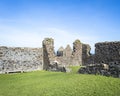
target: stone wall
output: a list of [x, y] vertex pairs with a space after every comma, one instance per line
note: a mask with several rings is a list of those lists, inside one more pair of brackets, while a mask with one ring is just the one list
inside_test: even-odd
[[[92, 57], [88, 55], [84, 57], [83, 56], [83, 61], [87, 62], [90, 65], [88, 65], [78, 70], [80, 71], [77, 72], [81, 73], [86, 74], [98, 74], [102, 75], [107, 76], [117, 77], [120, 78], [120, 43], [119, 41], [117, 42], [106, 42], [96, 43], [95, 46], [95, 55], [91, 55], [94, 57], [90, 58]], [[86, 45], [84, 45], [83, 48], [84, 48], [83, 51], [83, 55], [86, 52], [88, 52], [84, 50], [89, 48], [86, 48]], [[90, 61], [94, 61], [94, 62], [90, 64], [89, 63], [87, 60], [87, 56], [88, 57]]]
[[67, 45], [65, 49], [62, 47], [61, 46], [57, 52], [57, 56], [56, 59], [62, 66], [78, 66], [82, 65], [82, 42], [81, 44], [80, 40], [75, 40], [73, 44], [73, 49], [69, 46], [71, 45]]
[[[62, 64], [61, 63], [61, 67], [59, 62], [58, 62], [56, 57], [58, 56], [55, 55], [54, 48], [54, 40], [51, 38], [45, 38], [43, 41], [43, 68], [44, 70], [53, 71], [57, 71], [66, 72], [65, 66], [64, 68]], [[58, 54], [61, 55], [61, 54], [62, 53]]]
[[[67, 45], [65, 49], [62, 47], [61, 46], [57, 52], [57, 56], [56, 59], [59, 63], [60, 65], [64, 66], [68, 66], [72, 65], [72, 48], [69, 46], [71, 45]], [[60, 54], [61, 54], [61, 55], [60, 56]]]
[[58, 58], [59, 56], [63, 56], [64, 47], [63, 49], [62, 45], [58, 50], [57, 53]]
[[74, 58], [72, 63], [74, 63], [72, 64], [79, 66], [77, 65], [82, 65], [82, 42], [81, 44], [80, 40], [75, 40], [73, 43], [73, 58]]
[[89, 45], [87, 44], [82, 44], [82, 64], [87, 65], [90, 57], [91, 56], [90, 51], [91, 49]]
[[40, 70], [42, 69], [43, 63], [42, 48], [27, 48], [13, 47], [9, 47], [1, 46], [0, 49], [0, 73], [5, 73], [21, 71], [21, 72], [25, 71]]
[[101, 63], [99, 64], [92, 64], [82, 67], [78, 70], [78, 73], [85, 74], [93, 74], [97, 75], [110, 76], [120, 78], [120, 65], [116, 64], [112, 65], [104, 64], [105, 63]]
[[70, 47], [70, 45], [67, 45], [66, 48], [60, 47], [56, 54], [55, 55], [54, 46], [54, 40], [51, 38], [45, 38], [42, 43], [43, 44], [43, 48], [29, 48], [13, 47], [9, 47], [1, 46], [0, 49], [0, 73], [18, 72], [38, 70], [43, 70], [41, 69], [48, 70], [63, 70], [65, 71], [63, 67], [70, 66], [88, 65], [91, 64], [102, 63], [109, 64], [109, 66], [120, 65], [120, 42], [110, 42], [96, 43], [95, 46], [95, 54], [90, 54], [90, 50], [91, 50], [90, 46], [88, 44], [84, 44], [79, 41], [81, 40], [75, 40], [73, 43], [73, 48]]
[[44, 62], [43, 69], [45, 70], [49, 69], [49, 66], [51, 63], [52, 65], [55, 60], [54, 44], [54, 40], [51, 38], [45, 38], [43, 41], [43, 64]]
[[120, 42], [104, 42], [100, 43], [96, 43], [95, 46], [95, 63], [107, 63], [108, 64], [110, 62], [115, 62], [120, 61]]

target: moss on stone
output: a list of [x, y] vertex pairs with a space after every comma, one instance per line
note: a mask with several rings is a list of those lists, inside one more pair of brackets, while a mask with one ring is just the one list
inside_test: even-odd
[[78, 39], [76, 40], [75, 40], [74, 44], [80, 44], [82, 42]]
[[45, 41], [49, 42], [53, 42], [53, 39], [51, 38], [45, 38]]

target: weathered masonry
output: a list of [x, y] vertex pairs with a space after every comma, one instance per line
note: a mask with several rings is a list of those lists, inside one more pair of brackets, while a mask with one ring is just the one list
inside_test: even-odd
[[71, 45], [67, 45], [65, 49], [62, 47], [60, 47], [60, 48], [57, 52], [56, 60], [61, 64], [65, 66], [72, 66], [70, 65], [77, 66], [82, 65], [82, 42], [81, 44], [80, 40], [75, 40], [73, 43], [73, 51], [72, 48], [69, 46]]
[[98, 63], [105, 63], [109, 64], [110, 63], [114, 64], [115, 63], [120, 64], [120, 42], [110, 42], [96, 43], [95, 46], [95, 54], [90, 54], [90, 50], [91, 50], [90, 46], [88, 44], [84, 44], [79, 41], [81, 40], [75, 40], [73, 43], [73, 48], [70, 47], [70, 45], [67, 45], [66, 48], [60, 47], [57, 52], [58, 53], [55, 53], [54, 48], [54, 40], [51, 38], [45, 38], [42, 43], [43, 48], [31, 48], [13, 47], [9, 47], [1, 46], [0, 49], [0, 73], [5, 73], [18, 72], [22, 72], [38, 70], [49, 70], [51, 66], [57, 63], [62, 68], [63, 65], [64, 67], [71, 66], [76, 66], [93, 64]]
[[98, 63], [105, 63], [116, 62], [116, 63], [120, 62], [120, 42], [106, 42], [102, 43], [96, 43], [95, 46], [96, 47], [95, 52], [95, 62]]
[[0, 49], [0, 73], [4, 73], [17, 72], [22, 71], [20, 72], [26, 71], [41, 70], [43, 65], [43, 59], [42, 48], [26, 48], [14, 47], [16, 48], [1, 46]]
[[[120, 42], [103, 42], [99, 43], [96, 43], [95, 46], [95, 55], [87, 56], [89, 57], [84, 59], [86, 60], [85, 63], [86, 61], [88, 65], [84, 67], [80, 68], [78, 72], [84, 74], [97, 74], [107, 76], [117, 77], [120, 78]], [[88, 63], [90, 62], [92, 62], [90, 61], [95, 62], [90, 64]]]

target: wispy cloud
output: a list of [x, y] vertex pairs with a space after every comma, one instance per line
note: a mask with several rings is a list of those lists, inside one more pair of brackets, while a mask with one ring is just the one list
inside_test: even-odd
[[35, 27], [31, 28], [21, 29], [19, 27], [7, 26], [0, 26], [0, 45], [8, 46], [12, 46], [29, 47], [43, 47], [41, 46], [42, 44], [42, 40], [47, 37], [53, 38], [55, 43], [55, 49], [57, 49], [61, 46], [66, 47], [67, 44], [70, 44], [72, 47], [72, 43], [77, 39], [80, 39], [82, 42], [91, 44], [93, 49], [93, 44], [96, 38], [97, 37], [89, 36], [84, 36], [80, 34], [76, 34], [71, 32], [69, 32], [66, 30], [64, 30], [56, 28], [33, 28]]
[[[38, 22], [34, 21], [30, 20], [32, 21], [21, 19], [22, 20], [8, 19], [0, 19], [0, 45], [3, 46], [9, 46], [26, 47], [42, 47], [42, 42], [44, 38], [48, 37], [53, 38], [55, 43], [54, 43], [56, 51], [60, 46], [63, 46], [65, 48], [68, 43], [72, 48], [73, 45], [73, 43], [76, 39], [80, 39], [81, 41], [81, 42], [90, 44], [92, 48], [92, 53], [94, 50], [94, 42], [95, 44], [98, 39], [98, 36], [88, 34], [82, 30], [76, 31], [78, 32], [73, 32], [70, 30], [63, 29], [60, 27], [54, 27], [44, 26], [46, 27], [40, 26], [40, 28]], [[34, 26], [33, 24], [34, 22]], [[83, 32], [80, 32], [81, 31]]]
[[[119, 20], [120, 22], [119, 16], [120, 18], [119, 10], [120, 8], [118, 3], [108, 2], [101, 1], [101, 3], [96, 2], [91, 2], [87, 3], [86, 1], [82, 2], [80, 0], [73, 2], [67, 2], [59, 1], [61, 2], [56, 1], [48, 2], [42, 2], [41, 0], [35, 1], [37, 2], [31, 1], [32, 2], [27, 1], [21, 2], [22, 1], [16, 2], [12, 2], [12, 1], [8, 3], [2, 1], [0, 4], [1, 4], [0, 9], [1, 14], [0, 17], [0, 45], [7, 46], [16, 46], [41, 47], [42, 45], [42, 40], [47, 37], [51, 37], [55, 39], [55, 49], [57, 49], [61, 46], [66, 47], [67, 44], [70, 44], [71, 46], [75, 39], [79, 39], [82, 41], [81, 42], [90, 44], [92, 48], [92, 52], [94, 49], [94, 45], [96, 42], [107, 41], [118, 41], [120, 36], [120, 30], [119, 26], [120, 24]], [[111, 10], [112, 7], [112, 12]]]

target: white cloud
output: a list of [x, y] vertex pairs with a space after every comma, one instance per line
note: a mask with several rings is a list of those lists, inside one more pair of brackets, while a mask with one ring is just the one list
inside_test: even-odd
[[8, 25], [10, 26], [4, 25], [6, 26], [2, 25], [0, 27], [0, 45], [3, 46], [9, 46], [26, 47], [42, 47], [42, 42], [44, 38], [49, 37], [54, 39], [55, 44], [55, 48], [56, 50], [61, 46], [63, 46], [65, 48], [67, 44], [70, 44], [72, 48], [72, 44], [76, 39], [80, 39], [81, 41], [81, 42], [90, 44], [91, 46], [92, 44], [92, 50], [93, 48], [92, 53], [94, 49], [93, 45], [94, 47], [95, 40], [97, 40], [97, 37], [83, 34], [79, 34], [75, 33], [69, 31], [56, 28], [42, 28], [30, 26], [30, 28], [28, 27], [25, 28], [15, 27]]
[[8, 26], [1, 26], [0, 29], [0, 35], [1, 33], [0, 38], [0, 44], [2, 45], [3, 44], [5, 46], [14, 46], [29, 47], [41, 47], [41, 44], [40, 44], [43, 38], [38, 33], [33, 31], [34, 30], [27, 29], [23, 30], [21, 29]]

